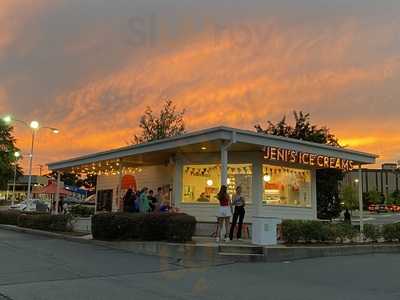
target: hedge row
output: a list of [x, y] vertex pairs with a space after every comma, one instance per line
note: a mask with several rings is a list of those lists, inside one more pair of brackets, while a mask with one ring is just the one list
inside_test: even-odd
[[324, 222], [316, 221], [290, 220], [286, 220], [282, 222], [282, 236], [284, 241], [291, 244], [296, 243], [303, 242], [307, 243], [314, 242], [323, 242], [334, 241], [338, 240], [341, 242], [345, 241], [346, 239], [351, 240], [354, 238], [357, 232], [351, 225], [343, 224], [329, 224]]
[[35, 229], [49, 231], [53, 231], [64, 232], [71, 231], [69, 224], [70, 220], [68, 216], [64, 215], [37, 214], [29, 215], [31, 214], [21, 214], [18, 219], [18, 226], [22, 227]]
[[53, 231], [66, 232], [71, 230], [70, 225], [70, 220], [68, 216], [64, 215], [52, 215], [45, 213], [30, 212], [8, 211], [0, 211], [0, 224], [12, 225], [16, 225], [21, 227], [49, 231]]
[[396, 223], [394, 224], [387, 224], [383, 226], [381, 231], [380, 233], [385, 240], [388, 241], [400, 241], [400, 223]]
[[134, 240], [157, 241], [164, 241], [183, 242], [190, 241], [195, 232], [196, 220], [194, 217], [185, 214], [177, 213], [153, 213], [149, 214], [133, 213], [100, 213], [92, 217], [92, 232], [93, 238], [101, 240]]
[[0, 211], [0, 224], [11, 225], [18, 225], [18, 218], [21, 214], [21, 212], [17, 211]]
[[[301, 243], [308, 243], [315, 242], [319, 243], [330, 242], [338, 242], [342, 243], [345, 241], [351, 241], [358, 235], [359, 231], [358, 227], [355, 227], [349, 224], [333, 224], [324, 222], [316, 221], [288, 220], [282, 221], [282, 237], [285, 242], [290, 244]], [[396, 241], [400, 241], [400, 223], [390, 224], [381, 226], [368, 224], [364, 225], [364, 239], [374, 242], [383, 239], [388, 242]]]
[[381, 226], [368, 224], [364, 225], [364, 237], [369, 240], [373, 242], [378, 242], [376, 241], [384, 239], [382, 240], [389, 242], [400, 241], [400, 223], [396, 223], [392, 224], [388, 224]]
[[92, 206], [91, 207], [78, 204], [79, 205], [73, 205], [73, 206], [69, 208], [69, 213], [74, 216], [81, 217], [89, 217], [95, 214], [95, 208], [96, 207]]

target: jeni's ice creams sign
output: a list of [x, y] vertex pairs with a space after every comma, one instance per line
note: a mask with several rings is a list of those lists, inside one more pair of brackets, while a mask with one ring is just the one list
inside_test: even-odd
[[300, 164], [318, 167], [318, 168], [337, 169], [348, 171], [352, 170], [354, 165], [354, 161], [339, 158], [320, 155], [292, 150], [274, 147], [265, 146], [264, 158], [269, 160]]

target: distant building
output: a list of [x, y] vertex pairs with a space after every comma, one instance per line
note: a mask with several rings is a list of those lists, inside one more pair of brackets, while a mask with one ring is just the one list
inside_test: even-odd
[[[29, 176], [28, 175], [24, 175], [17, 178], [15, 186], [15, 196], [17, 200], [21, 200], [26, 198], [27, 193]], [[49, 183], [49, 178], [45, 176], [39, 176], [33, 175], [32, 178], [32, 187], [45, 186]], [[8, 192], [5, 191], [1, 193], [6, 196], [7, 194], [9, 199], [12, 197], [13, 185], [14, 184], [12, 180], [8, 182]]]
[[[376, 191], [384, 195], [387, 200], [394, 191], [399, 191], [400, 187], [400, 166], [395, 163], [387, 163], [382, 165], [381, 169], [362, 169], [362, 180], [363, 194], [372, 191]], [[359, 177], [358, 170], [354, 170], [347, 173], [342, 184], [346, 185], [353, 184]]]

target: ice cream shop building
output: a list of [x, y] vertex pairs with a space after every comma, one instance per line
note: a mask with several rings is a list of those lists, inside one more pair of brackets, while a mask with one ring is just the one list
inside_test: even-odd
[[199, 222], [215, 222], [216, 218], [218, 201], [215, 197], [221, 185], [227, 185], [229, 192], [233, 193], [235, 187], [240, 185], [247, 203], [246, 221], [251, 223], [252, 217], [275, 217], [283, 219], [315, 219], [317, 214], [316, 203], [316, 170], [322, 168], [352, 170], [368, 164], [374, 164], [377, 156], [344, 148], [339, 148], [292, 139], [261, 134], [255, 132], [225, 127], [217, 127], [175, 137], [88, 155], [49, 164], [49, 169], [58, 173], [97, 174], [96, 210], [118, 211], [122, 210], [122, 198], [127, 188], [140, 189], [144, 187], [155, 190], [161, 187], [167, 201], [180, 210], [196, 217]]

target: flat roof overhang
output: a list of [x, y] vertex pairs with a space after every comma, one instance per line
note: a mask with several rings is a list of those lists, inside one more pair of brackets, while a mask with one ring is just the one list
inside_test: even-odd
[[[294, 139], [263, 134], [251, 131], [225, 127], [216, 127], [190, 133], [175, 137], [155, 141], [92, 154], [48, 164], [49, 169], [53, 171], [67, 171], [82, 166], [113, 160], [123, 160], [125, 164], [133, 166], [162, 164], [168, 162], [170, 157], [176, 153], [201, 152], [219, 152], [221, 143], [227, 141], [234, 141], [228, 151], [261, 151], [267, 146], [287, 149], [295, 151], [344, 159], [353, 161], [357, 164], [363, 165], [376, 163], [377, 155], [352, 150], [345, 148], [340, 148]], [[206, 150], [201, 150], [201, 147], [206, 147]]]

